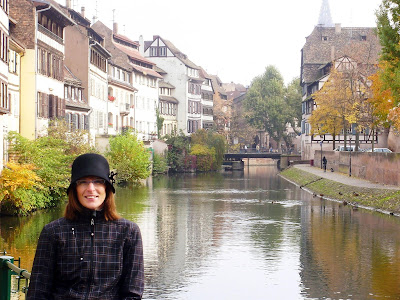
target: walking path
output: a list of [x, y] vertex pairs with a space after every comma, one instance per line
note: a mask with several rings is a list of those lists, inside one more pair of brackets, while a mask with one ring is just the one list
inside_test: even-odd
[[331, 172], [327, 170], [326, 172], [319, 168], [308, 165], [303, 164], [293, 165], [297, 168], [309, 173], [311, 173], [321, 177], [348, 185], [353, 186], [368, 188], [387, 189], [399, 190], [400, 188], [399, 186], [394, 186], [371, 182], [366, 180], [354, 177], [351, 177], [347, 174], [342, 173], [338, 172]]

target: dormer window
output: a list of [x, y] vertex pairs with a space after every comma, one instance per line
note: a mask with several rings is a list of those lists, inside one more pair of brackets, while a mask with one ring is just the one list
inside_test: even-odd
[[364, 35], [361, 36], [361, 41], [366, 41], [367, 39], [368, 38]]
[[322, 41], [328, 41], [328, 36], [322, 36]]

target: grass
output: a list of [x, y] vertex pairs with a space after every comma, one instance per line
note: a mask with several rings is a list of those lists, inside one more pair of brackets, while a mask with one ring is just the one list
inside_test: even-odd
[[281, 171], [281, 176], [297, 184], [301, 187], [304, 187], [310, 190], [317, 195], [320, 195], [355, 205], [361, 205], [390, 212], [396, 214], [400, 214], [400, 190], [377, 189], [369, 188], [362, 188], [360, 187], [347, 185], [320, 177], [296, 168], [289, 168]]

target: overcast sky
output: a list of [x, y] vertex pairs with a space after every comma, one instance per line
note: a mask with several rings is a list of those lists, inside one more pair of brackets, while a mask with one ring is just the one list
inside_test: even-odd
[[[152, 40], [153, 35], [158, 35], [170, 41], [193, 62], [202, 67], [210, 74], [218, 75], [223, 82], [233, 82], [249, 85], [254, 77], [262, 74], [268, 65], [274, 65], [280, 72], [287, 83], [300, 75], [300, 51], [305, 42], [305, 37], [309, 35], [318, 21], [322, 0], [204, 0], [200, 1], [174, 0], [131, 1], [127, 0], [71, 0], [74, 9], [80, 12], [83, 5], [86, 9], [86, 17], [91, 20], [94, 14], [97, 18], [112, 29], [113, 18], [118, 22], [119, 32], [133, 40], [138, 41], [141, 34], [145, 40]], [[375, 12], [382, 0], [329, 0], [333, 23], [341, 23], [343, 27], [376, 27]], [[66, 0], [55, 0], [64, 5]]]

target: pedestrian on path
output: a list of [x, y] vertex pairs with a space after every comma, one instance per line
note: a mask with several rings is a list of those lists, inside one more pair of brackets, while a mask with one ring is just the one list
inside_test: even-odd
[[37, 299], [126, 299], [141, 300], [144, 287], [144, 276], [143, 253], [141, 234], [138, 225], [119, 216], [117, 212], [114, 197], [114, 174], [109, 172], [109, 164], [103, 156], [91, 153], [87, 153], [77, 157], [72, 165], [71, 181], [67, 190], [68, 202], [65, 212], [64, 217], [47, 224], [43, 229], [40, 235], [32, 270], [32, 275], [26, 300]]
[[323, 162], [323, 166], [324, 172], [326, 172], [327, 166], [327, 160], [325, 156], [324, 155], [322, 162]]

